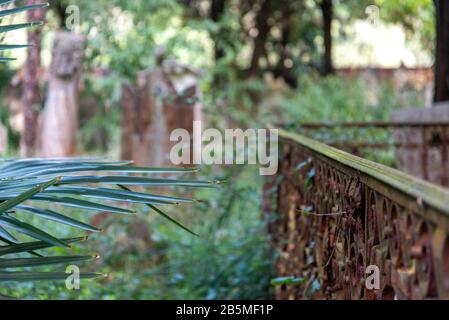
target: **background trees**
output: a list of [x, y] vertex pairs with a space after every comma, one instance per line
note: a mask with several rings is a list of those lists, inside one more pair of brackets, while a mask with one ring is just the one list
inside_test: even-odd
[[[40, 77], [42, 76], [41, 63], [41, 38], [42, 30], [39, 26], [27, 31], [27, 42], [32, 46], [27, 51], [27, 59], [24, 65], [23, 84], [23, 99], [24, 121], [24, 132], [21, 141], [21, 154], [25, 157], [30, 157], [35, 156], [38, 133], [38, 114], [43, 104], [41, 92]], [[37, 9], [27, 11], [27, 20], [31, 22], [34, 21], [44, 21], [46, 9]], [[43, 2], [39, 0], [28, 0], [27, 5], [35, 5]]]
[[436, 38], [435, 61], [435, 94], [434, 101], [437, 102], [445, 101], [449, 100], [449, 4], [447, 1], [435, 0], [436, 16]]

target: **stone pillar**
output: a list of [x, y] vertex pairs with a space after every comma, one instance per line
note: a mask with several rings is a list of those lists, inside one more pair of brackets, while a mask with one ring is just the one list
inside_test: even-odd
[[45, 157], [62, 157], [73, 156], [76, 151], [76, 136], [78, 128], [78, 111], [79, 89], [80, 75], [82, 64], [83, 49], [84, 43], [83, 37], [77, 34], [68, 32], [55, 32], [52, 55], [52, 61], [49, 72], [49, 81], [48, 96], [46, 101], [42, 124], [42, 134], [41, 138], [42, 154]]

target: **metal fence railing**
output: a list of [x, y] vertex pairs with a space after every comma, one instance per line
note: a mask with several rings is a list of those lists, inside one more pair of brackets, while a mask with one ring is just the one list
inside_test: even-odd
[[307, 136], [353, 154], [395, 167], [402, 171], [443, 186], [449, 187], [449, 121], [392, 121], [388, 122], [378, 121], [371, 122], [309, 122], [294, 126], [290, 128]]
[[[280, 158], [278, 175], [270, 178], [264, 189], [264, 212], [275, 215], [269, 227], [279, 254], [276, 266], [278, 277], [293, 277], [300, 280], [290, 284], [283, 284], [277, 287], [276, 296], [280, 299], [299, 299], [308, 298], [331, 299], [380, 299], [449, 298], [449, 191], [443, 188], [384, 165], [355, 156], [302, 135], [280, 130]], [[379, 287], [375, 287], [378, 270]]]

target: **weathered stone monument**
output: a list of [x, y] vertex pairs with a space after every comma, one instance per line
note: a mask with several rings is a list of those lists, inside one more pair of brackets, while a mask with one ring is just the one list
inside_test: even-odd
[[84, 41], [82, 36], [71, 32], [55, 32], [52, 55], [52, 60], [49, 72], [48, 95], [45, 105], [43, 117], [41, 143], [42, 155], [46, 157], [60, 157], [73, 156], [76, 151], [76, 136], [78, 128], [78, 111], [79, 87], [83, 53]]
[[173, 166], [169, 158], [171, 148], [176, 142], [170, 142], [170, 133], [177, 128], [186, 129], [193, 137], [193, 120], [201, 120], [201, 106], [198, 100], [200, 94], [199, 87], [199, 72], [188, 66], [180, 64], [173, 59], [164, 59], [163, 52], [159, 52], [156, 57], [157, 63], [155, 68], [142, 71], [138, 74], [136, 87], [128, 83], [122, 85], [122, 105], [123, 109], [122, 128], [122, 140], [121, 159], [132, 160], [141, 165], [162, 166]]

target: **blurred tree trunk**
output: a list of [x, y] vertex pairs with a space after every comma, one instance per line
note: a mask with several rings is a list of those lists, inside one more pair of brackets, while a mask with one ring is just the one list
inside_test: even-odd
[[66, 29], [67, 11], [67, 5], [66, 1], [62, 0], [58, 0], [53, 2], [54, 9], [56, 13], [59, 18], [59, 27], [61, 30], [65, 30]]
[[279, 53], [279, 61], [273, 69], [273, 73], [275, 77], [281, 77], [284, 79], [285, 83], [294, 88], [298, 87], [297, 79], [293, 71], [294, 61], [290, 56], [288, 48], [290, 41], [290, 36], [292, 32], [292, 20], [295, 19], [293, 11], [286, 8], [286, 10], [283, 10], [283, 23], [281, 37]]
[[[32, 28], [27, 31], [27, 42], [32, 45], [27, 51], [27, 59], [24, 65], [24, 79], [22, 99], [23, 100], [24, 124], [24, 131], [20, 141], [21, 149], [21, 155], [24, 157], [31, 157], [35, 155], [36, 149], [37, 126], [38, 112], [42, 102], [39, 83], [39, 72], [41, 64], [41, 60], [40, 56], [41, 50], [41, 38], [42, 28]], [[27, 21], [40, 21], [44, 20], [45, 14], [45, 9], [36, 9], [27, 11]], [[31, 5], [34, 4], [41, 3], [41, 0], [29, 0], [27, 4]]]
[[77, 34], [68, 32], [58, 32], [55, 34], [52, 55], [52, 61], [49, 72], [49, 83], [48, 96], [45, 107], [43, 119], [42, 132], [42, 150], [43, 156], [50, 157], [61, 157], [74, 156], [76, 149], [76, 136], [78, 128], [78, 114], [79, 84], [83, 52], [83, 37]]
[[122, 112], [122, 127], [121, 150], [121, 159], [129, 160], [133, 159], [133, 140], [135, 125], [137, 118], [135, 113], [136, 101], [136, 90], [131, 84], [127, 83], [123, 83], [122, 86], [121, 96]]
[[434, 102], [449, 101], [449, 1], [445, 0], [434, 0], [436, 12], [436, 46], [435, 69], [435, 89]]
[[333, 73], [332, 54], [332, 36], [331, 32], [333, 16], [333, 5], [332, 0], [321, 0], [320, 7], [322, 12], [323, 26], [324, 50], [323, 63], [323, 67], [322, 74], [325, 76], [329, 75]]
[[266, 44], [271, 27], [269, 24], [269, 18], [271, 13], [271, 0], [264, 0], [256, 17], [256, 21], [257, 35], [254, 40], [254, 47], [250, 65], [249, 74], [251, 76], [255, 76], [259, 71], [259, 62], [260, 58], [266, 55]]
[[[221, 33], [223, 32], [221, 26], [217, 23], [219, 23], [225, 11], [226, 0], [212, 0], [210, 12], [210, 18], [215, 24], [218, 28], [209, 33], [214, 42], [214, 55], [215, 63], [221, 59], [225, 56], [225, 52], [222, 43], [221, 39], [222, 35]], [[219, 74], [214, 74], [213, 79], [213, 83], [216, 88], [221, 88], [224, 86], [225, 80], [222, 74], [218, 73]]]
[[[225, 9], [226, 0], [212, 0], [211, 6], [210, 15], [211, 20], [217, 23], [219, 22], [224, 13]], [[216, 61], [224, 57], [224, 50], [219, 40], [218, 41], [219, 34], [213, 34], [212, 37], [214, 39], [215, 49], [214, 54], [215, 52], [215, 61]]]

